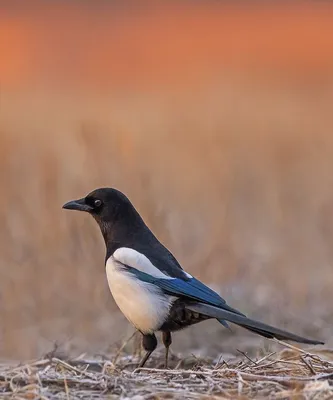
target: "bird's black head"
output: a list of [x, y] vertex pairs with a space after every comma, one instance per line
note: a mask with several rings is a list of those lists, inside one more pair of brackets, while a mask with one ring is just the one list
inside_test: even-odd
[[93, 191], [81, 199], [71, 201], [63, 205], [64, 209], [84, 211], [92, 215], [98, 224], [101, 230], [107, 249], [107, 255], [111, 255], [118, 246], [130, 246], [132, 242], [137, 242], [143, 235], [147, 238], [153, 235], [142, 219], [128, 198], [121, 192], [113, 188], [101, 188]]
[[99, 224], [113, 223], [120, 219], [132, 219], [138, 215], [128, 198], [121, 192], [113, 188], [101, 188], [93, 191], [81, 199], [71, 201], [63, 205], [64, 209], [83, 211], [87, 212], [93, 216]]

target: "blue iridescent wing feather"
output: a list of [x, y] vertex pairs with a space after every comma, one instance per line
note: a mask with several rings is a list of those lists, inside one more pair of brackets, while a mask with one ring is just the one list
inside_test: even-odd
[[[159, 287], [167, 294], [186, 298], [192, 300], [219, 307], [239, 315], [244, 315], [237, 310], [227, 305], [225, 300], [218, 295], [218, 294], [195, 278], [191, 278], [185, 281], [185, 280], [178, 278], [165, 279], [161, 278], [157, 278], [131, 267], [127, 266], [125, 268], [139, 279], [145, 282], [151, 283]], [[219, 321], [225, 325], [224, 321]]]

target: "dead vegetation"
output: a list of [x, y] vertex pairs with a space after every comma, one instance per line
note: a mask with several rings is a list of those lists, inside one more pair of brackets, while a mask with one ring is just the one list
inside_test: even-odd
[[[161, 370], [163, 355], [157, 352], [148, 367], [156, 368], [133, 373], [138, 357], [130, 357], [131, 351], [120, 353], [115, 361], [117, 349], [111, 344], [127, 335], [128, 324], [117, 311], [107, 288], [103, 266], [104, 250], [99, 233], [90, 219], [62, 213], [61, 205], [70, 199], [81, 196], [94, 187], [112, 185], [127, 193], [155, 233], [174, 253], [186, 269], [222, 294], [230, 304], [252, 317], [297, 333], [326, 341], [328, 349], [332, 347], [333, 179], [333, 158], [332, 121], [328, 88], [275, 88], [243, 83], [235, 86], [224, 84], [193, 99], [186, 95], [167, 100], [157, 96], [120, 99], [72, 98], [56, 97], [56, 94], [2, 93], [1, 116], [0, 174], [2, 193], [0, 197], [0, 274], [0, 355], [3, 360], [39, 360], [18, 366], [8, 363], [1, 365], [1, 397], [32, 398], [118, 398], [209, 398], [213, 396], [253, 398], [329, 398], [332, 394], [330, 375], [333, 371], [329, 352], [298, 353], [293, 349], [267, 349], [266, 341], [245, 332], [233, 335], [215, 323], [204, 323], [175, 334], [172, 350], [176, 353], [171, 371]], [[65, 356], [40, 357], [51, 349], [54, 341], [65, 343]], [[109, 357], [99, 358], [91, 355], [99, 353]], [[90, 356], [77, 358], [84, 351]]]
[[55, 352], [39, 360], [15, 366], [0, 365], [0, 394], [1, 398], [48, 399], [52, 398], [65, 399], [119, 398], [152, 399], [202, 399], [221, 398], [230, 399], [234, 398], [249, 399], [253, 398], [290, 399], [331, 399], [333, 395], [333, 367], [332, 352], [305, 351], [279, 341], [285, 349], [268, 353], [261, 357], [253, 359], [244, 354], [231, 361], [225, 361], [222, 353], [217, 360], [205, 359], [174, 359], [174, 368], [166, 370], [156, 367], [136, 369], [138, 357], [129, 356], [119, 352], [111, 357], [88, 359], [83, 355], [77, 358], [64, 360], [57, 357]]

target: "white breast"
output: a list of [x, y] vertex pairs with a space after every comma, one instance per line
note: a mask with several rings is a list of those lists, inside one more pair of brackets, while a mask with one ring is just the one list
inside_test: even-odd
[[151, 333], [159, 329], [168, 316], [170, 308], [174, 299], [170, 296], [165, 295], [162, 290], [152, 284], [140, 281], [130, 273], [126, 271], [118, 261], [112, 256], [107, 260], [106, 267], [106, 271], [108, 283], [111, 292], [117, 305], [128, 320], [139, 330], [143, 333]]

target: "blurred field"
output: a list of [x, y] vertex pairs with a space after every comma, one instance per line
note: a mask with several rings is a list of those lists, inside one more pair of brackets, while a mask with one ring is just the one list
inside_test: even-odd
[[[305, 64], [305, 58], [310, 59], [313, 44], [301, 63], [292, 62], [291, 73], [279, 78], [263, 62], [265, 73], [232, 72], [227, 68], [211, 75], [208, 69], [201, 69], [202, 79], [195, 85], [165, 87], [162, 73], [159, 86], [153, 78], [152, 84], [128, 89], [127, 74], [122, 77], [113, 72], [117, 85], [105, 88], [97, 78], [93, 89], [78, 85], [74, 89], [67, 86], [72, 74], [54, 81], [45, 64], [39, 85], [28, 73], [27, 80], [19, 81], [25, 74], [9, 75], [16, 68], [31, 71], [19, 62], [12, 68], [0, 67], [4, 83], [0, 92], [0, 174], [2, 194], [0, 200], [0, 358], [28, 359], [50, 351], [55, 340], [69, 353], [109, 351], [132, 331], [117, 310], [109, 293], [104, 274], [104, 246], [94, 221], [86, 215], [65, 212], [61, 208], [63, 203], [101, 186], [115, 186], [128, 195], [151, 228], [176, 256], [187, 270], [222, 293], [232, 305], [253, 316], [295, 331], [325, 340], [331, 345], [333, 265], [333, 119], [332, 115], [333, 81], [325, 54], [325, 45], [316, 57], [322, 62]], [[238, 329], [234, 336], [215, 323], [208, 322], [175, 335], [173, 349], [183, 354], [215, 355], [220, 352], [235, 353], [237, 349], [255, 352], [266, 342]], [[181, 78], [185, 72], [175, 64], [172, 76]], [[282, 52], [283, 60], [289, 60], [287, 52]], [[29, 40], [29, 36], [12, 36]], [[300, 71], [297, 80], [294, 71]]]
[[[295, 316], [295, 328], [318, 337], [328, 336], [328, 331], [317, 329], [322, 321], [332, 322], [332, 197], [333, 193], [332, 176], [333, 160], [332, 119], [328, 89], [303, 90], [232, 85], [221, 85], [218, 90], [202, 93], [195, 98], [178, 94], [176, 98], [103, 99], [91, 98], [58, 99], [54, 96], [2, 94], [1, 161], [1, 284], [2, 355], [28, 357], [53, 344], [52, 340], [62, 338], [67, 342], [70, 338], [83, 340], [81, 347], [100, 348], [124, 336], [123, 327], [110, 313], [114, 309], [104, 276], [104, 246], [94, 221], [87, 216], [61, 210], [62, 203], [101, 186], [114, 186], [127, 193], [159, 238], [164, 241], [190, 272], [221, 290], [234, 306], [271, 322], [292, 323]], [[216, 325], [218, 335], [224, 332]]]

